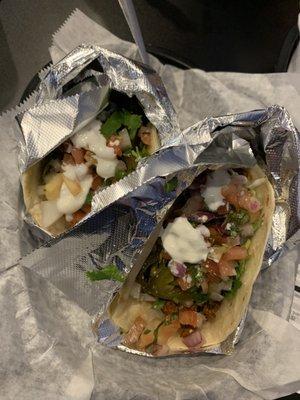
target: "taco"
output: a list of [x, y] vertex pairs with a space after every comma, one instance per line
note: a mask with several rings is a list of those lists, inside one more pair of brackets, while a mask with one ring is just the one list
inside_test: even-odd
[[272, 187], [260, 168], [256, 165], [253, 169], [244, 170], [221, 169], [203, 172], [176, 201], [166, 217], [165, 224], [156, 243], [138, 275], [133, 286], [124, 288], [111, 304], [109, 312], [114, 323], [122, 330], [124, 346], [155, 355], [164, 355], [182, 352], [194, 352], [223, 342], [238, 326], [249, 302], [253, 285], [260, 269], [267, 240], [271, 225], [274, 206], [274, 197]]
[[136, 98], [130, 98], [120, 93], [112, 91], [110, 97], [108, 105], [97, 117], [54, 150], [42, 160], [30, 167], [22, 176], [23, 197], [27, 212], [31, 215], [36, 224], [53, 235], [57, 235], [72, 227], [85, 217], [91, 210], [91, 202], [95, 193], [111, 184], [116, 182], [135, 170], [140, 159], [153, 153], [161, 146], [156, 128], [149, 122]]

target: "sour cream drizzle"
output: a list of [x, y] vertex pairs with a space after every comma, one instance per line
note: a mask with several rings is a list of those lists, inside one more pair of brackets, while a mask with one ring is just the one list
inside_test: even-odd
[[78, 148], [83, 148], [90, 151], [94, 153], [94, 157], [97, 161], [97, 165], [96, 169], [99, 176], [106, 179], [115, 176], [116, 169], [118, 164], [118, 160], [114, 152], [114, 148], [106, 146], [106, 140], [104, 136], [100, 133], [100, 129], [101, 123], [97, 120], [93, 120], [86, 126], [73, 136], [71, 140], [74, 146]]
[[172, 258], [174, 260], [182, 263], [186, 262], [191, 263], [197, 263], [207, 259], [209, 248], [209, 244], [205, 242], [201, 230], [193, 228], [193, 227], [185, 217], [178, 217], [164, 229], [161, 235], [163, 246], [164, 248]]
[[216, 211], [220, 206], [224, 205], [224, 198], [221, 192], [222, 187], [230, 183], [230, 176], [226, 170], [220, 170], [220, 169], [213, 172], [207, 177], [207, 181], [205, 187], [202, 191], [202, 195], [206, 204], [210, 211]]

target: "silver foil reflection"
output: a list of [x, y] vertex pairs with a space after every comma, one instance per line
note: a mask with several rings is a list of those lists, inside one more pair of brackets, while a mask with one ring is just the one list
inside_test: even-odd
[[126, 94], [131, 97], [136, 96], [142, 106], [147, 117], [157, 129], [163, 146], [179, 140], [180, 132], [175, 112], [169, 100], [161, 80], [155, 71], [144, 65], [107, 50], [95, 45], [80, 45], [59, 62], [44, 73], [38, 91], [36, 105], [17, 117], [21, 127], [22, 152], [20, 159], [20, 169], [23, 173], [28, 167], [44, 157], [61, 143], [94, 118], [107, 103], [106, 99], [108, 90], [115, 90]]

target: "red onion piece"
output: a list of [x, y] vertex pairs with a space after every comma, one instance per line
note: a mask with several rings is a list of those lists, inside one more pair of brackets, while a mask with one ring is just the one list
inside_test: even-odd
[[253, 213], [255, 213], [261, 209], [261, 205], [259, 201], [254, 197], [251, 197], [249, 203], [249, 211]]
[[172, 274], [173, 275], [176, 277], [183, 278], [186, 274], [187, 268], [185, 265], [174, 260], [170, 260], [168, 264], [168, 268], [169, 267]]
[[187, 347], [192, 348], [197, 346], [203, 343], [203, 338], [200, 332], [200, 331], [197, 330], [191, 334], [190, 335], [183, 338], [182, 341]]

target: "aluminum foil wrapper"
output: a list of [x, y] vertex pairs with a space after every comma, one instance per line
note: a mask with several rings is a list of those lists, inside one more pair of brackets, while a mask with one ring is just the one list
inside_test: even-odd
[[[136, 96], [143, 108], [146, 116], [158, 130], [162, 147], [173, 145], [182, 141], [176, 115], [167, 95], [161, 80], [155, 71], [144, 65], [107, 50], [95, 45], [80, 45], [59, 62], [41, 73], [41, 82], [37, 92], [35, 106], [16, 116], [19, 125], [16, 129], [20, 142], [19, 168], [21, 173], [27, 170], [30, 166], [39, 161], [93, 119], [107, 104], [108, 91], [113, 90], [127, 94], [129, 97]], [[118, 183], [111, 186], [94, 196], [90, 217], [132, 190], [132, 186], [139, 186], [141, 179], [130, 175]], [[33, 235], [37, 238], [48, 239], [53, 236], [35, 225], [30, 216], [24, 213], [25, 220], [31, 226]]]
[[[93, 328], [97, 333], [99, 342], [109, 346], [132, 352], [120, 344], [122, 339], [118, 329], [108, 317], [106, 310], [113, 297], [121, 288], [121, 283], [110, 281], [89, 282], [85, 275], [85, 271], [101, 268], [106, 265], [114, 263], [127, 279], [134, 279], [150, 251], [159, 233], [161, 224], [166, 213], [180, 193], [187, 188], [198, 174], [208, 167], [252, 167], [259, 159], [260, 165], [264, 168], [275, 188], [276, 204], [271, 237], [265, 255], [265, 265], [271, 265], [280, 255], [285, 241], [299, 226], [297, 220], [298, 156], [299, 146], [298, 135], [287, 113], [282, 107], [274, 106], [266, 109], [216, 118], [209, 118], [194, 125], [183, 132], [185, 144], [165, 148], [158, 154], [150, 158], [147, 163], [134, 173], [133, 181], [127, 182], [126, 187], [129, 191], [115, 203], [66, 234], [63, 241], [58, 239], [39, 249], [23, 259], [22, 264], [36, 270], [47, 278], [91, 315], [96, 315], [93, 321]], [[237, 330], [223, 343], [206, 351], [219, 354], [230, 354], [243, 329], [244, 317]], [[180, 185], [172, 192], [167, 194], [164, 184], [175, 175]], [[287, 223], [279, 227], [277, 222], [279, 217]], [[280, 177], [275, 184], [273, 176], [276, 172]], [[123, 187], [124, 183], [120, 183], [119, 188]], [[287, 169], [289, 173], [286, 178]], [[284, 199], [282, 193], [286, 195]]]

